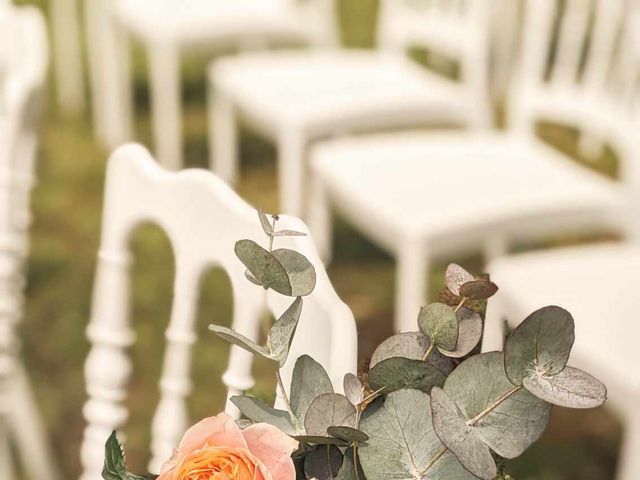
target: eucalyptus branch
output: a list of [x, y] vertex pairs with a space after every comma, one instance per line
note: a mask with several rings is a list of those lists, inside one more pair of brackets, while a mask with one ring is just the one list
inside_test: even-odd
[[298, 431], [301, 427], [300, 423], [297, 417], [293, 412], [289, 399], [284, 386], [280, 372], [279, 368], [276, 373], [277, 382], [284, 402], [292, 422]]
[[273, 248], [273, 244], [275, 235], [275, 226], [278, 219], [278, 215], [273, 215], [272, 218], [272, 230], [270, 235], [269, 236], [269, 251], [271, 252]]
[[460, 302], [459, 303], [456, 307], [454, 311], [456, 313], [461, 309], [467, 299], [466, 297], [462, 297]]
[[479, 421], [483, 418], [490, 413], [502, 403], [523, 389], [523, 386], [516, 386], [506, 392], [500, 397], [495, 401], [480, 412], [473, 418], [467, 421], [467, 425], [473, 426]]
[[430, 344], [425, 353], [421, 359], [423, 361], [427, 361], [428, 358], [432, 352], [434, 348], [434, 344], [431, 340]]

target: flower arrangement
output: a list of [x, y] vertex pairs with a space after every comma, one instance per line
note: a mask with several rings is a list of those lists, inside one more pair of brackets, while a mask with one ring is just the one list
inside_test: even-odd
[[[276, 380], [287, 410], [278, 410], [251, 396], [236, 396], [231, 399], [246, 418], [235, 421], [225, 414], [203, 420], [187, 431], [173, 457], [166, 462], [157, 480], [477, 480], [507, 479], [504, 460], [518, 457], [541, 436], [546, 427], [552, 405], [576, 408], [593, 408], [606, 401], [606, 388], [600, 381], [580, 370], [567, 366], [574, 339], [574, 318], [558, 306], [548, 306], [531, 313], [507, 339], [503, 352], [476, 353], [482, 334], [482, 317], [473, 309], [496, 293], [498, 287], [486, 277], [477, 278], [454, 263], [446, 270], [446, 300], [423, 307], [417, 316], [417, 331], [397, 334], [384, 341], [373, 353], [367, 373], [360, 378], [350, 373], [344, 377], [343, 394], [335, 392], [328, 375], [321, 365], [305, 354], [296, 360], [290, 389], [285, 389], [279, 371]], [[234, 252], [246, 267], [246, 278], [254, 284], [292, 298], [292, 304], [270, 328], [265, 345], [260, 345], [229, 328], [213, 325], [209, 328], [223, 339], [284, 366], [303, 307], [303, 297], [311, 293], [315, 285], [315, 269], [304, 256], [290, 249], [272, 249], [275, 237], [304, 233], [275, 229], [278, 217], [259, 212], [259, 218], [270, 243], [267, 250], [251, 240], [239, 240]], [[123, 451], [114, 434], [107, 440], [104, 480], [145, 480], [156, 477], [131, 474], [124, 464]]]

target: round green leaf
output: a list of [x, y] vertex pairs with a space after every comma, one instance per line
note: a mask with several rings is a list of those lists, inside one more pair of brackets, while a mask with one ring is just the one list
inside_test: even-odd
[[419, 360], [413, 360], [401, 357], [394, 357], [382, 361], [376, 364], [373, 368], [369, 370], [368, 378], [370, 387], [375, 391], [385, 388], [382, 392], [387, 394], [397, 390], [410, 388], [429, 393], [434, 386], [441, 386], [445, 383], [446, 376], [442, 371], [435, 367], [432, 363]]
[[457, 458], [467, 470], [476, 476], [484, 480], [493, 480], [497, 475], [497, 468], [490, 449], [473, 430], [473, 427], [468, 425], [467, 421], [454, 402], [442, 389], [435, 387], [431, 393], [431, 404], [434, 428], [441, 442], [454, 453]]
[[[381, 361], [389, 358], [398, 357], [402, 357], [417, 360], [421, 360], [428, 349], [430, 344], [429, 338], [420, 332], [405, 332], [391, 336], [381, 343], [376, 349], [371, 357], [370, 368], [372, 368]], [[434, 349], [430, 355], [428, 361], [447, 376], [454, 369], [454, 363]]]
[[334, 426], [346, 426], [355, 427], [356, 409], [345, 396], [334, 393], [326, 393], [317, 397], [310, 405], [304, 420], [305, 429], [307, 435], [320, 436], [326, 436], [328, 428]]
[[461, 296], [470, 299], [477, 300], [486, 299], [494, 295], [498, 289], [497, 285], [489, 280], [481, 279], [470, 281], [462, 285], [459, 290]]
[[456, 313], [459, 321], [459, 330], [458, 341], [455, 349], [450, 351], [439, 348], [439, 351], [445, 356], [453, 358], [461, 358], [469, 354], [478, 344], [482, 336], [483, 327], [482, 320], [479, 314], [463, 307]]
[[293, 412], [302, 422], [313, 400], [319, 396], [326, 393], [333, 393], [333, 387], [330, 379], [327, 373], [321, 365], [308, 355], [302, 355], [297, 360], [293, 371], [290, 392], [290, 402]]
[[332, 426], [327, 429], [327, 433], [331, 436], [336, 438], [341, 439], [349, 443], [356, 442], [364, 442], [369, 439], [368, 435], [361, 431], [351, 427], [345, 426]]
[[338, 448], [332, 445], [324, 445], [316, 447], [305, 456], [304, 467], [306, 479], [327, 480], [333, 480], [337, 476], [343, 462], [342, 453]]
[[288, 412], [276, 409], [268, 405], [259, 399], [245, 395], [231, 397], [231, 402], [248, 418], [254, 422], [259, 423], [267, 423], [276, 427], [285, 433], [292, 435], [298, 433], [292, 423], [291, 418]]
[[441, 444], [433, 428], [429, 395], [419, 391], [406, 389], [394, 392], [388, 395], [384, 401], [379, 400], [365, 410], [361, 423], [361, 428], [370, 438], [358, 448], [361, 464], [367, 480], [477, 480], [459, 462], [454, 455]]
[[426, 335], [436, 346], [447, 350], [451, 350], [455, 349], [458, 338], [458, 319], [452, 307], [442, 303], [433, 303], [421, 309], [418, 318], [418, 324], [420, 331]]
[[236, 255], [247, 268], [250, 274], [258, 283], [266, 288], [270, 288], [284, 295], [292, 296], [292, 287], [289, 276], [285, 268], [275, 256], [252, 240], [245, 239], [235, 243], [235, 251]]
[[316, 281], [316, 273], [314, 267], [305, 256], [293, 250], [287, 249], [277, 249], [272, 252], [273, 256], [277, 259], [284, 268], [288, 276], [291, 287], [291, 293], [279, 292], [286, 295], [299, 297], [300, 296], [305, 296], [311, 293], [315, 287]]
[[302, 308], [302, 297], [297, 297], [287, 309], [273, 325], [268, 334], [267, 343], [267, 347], [272, 357], [278, 360], [281, 367], [285, 364], [289, 351], [299, 320]]
[[[357, 448], [349, 448], [344, 452], [343, 463], [336, 480], [358, 480], [365, 479], [364, 473], [362, 470], [357, 453], [356, 454]], [[358, 472], [356, 475], [356, 469], [357, 468]]]
[[460, 287], [464, 284], [471, 281], [475, 280], [474, 276], [472, 275], [459, 265], [454, 263], [448, 265], [445, 274], [445, 284], [448, 289], [456, 296], [460, 296]]
[[522, 382], [525, 388], [539, 398], [553, 404], [570, 408], [596, 408], [605, 402], [607, 397], [607, 389], [602, 383], [590, 375], [580, 370], [567, 366], [558, 374], [551, 376], [539, 376], [525, 377]]
[[526, 318], [506, 340], [504, 351], [505, 370], [508, 378], [514, 385], [522, 385], [524, 377], [547, 376], [552, 376], [562, 371], [566, 365], [575, 339], [574, 328], [574, 320], [568, 311], [556, 306], [547, 306], [534, 312]]
[[[455, 403], [462, 415], [465, 422], [469, 422], [473, 433], [495, 452], [506, 458], [514, 458], [520, 455], [534, 442], [540, 437], [546, 427], [550, 412], [550, 405], [536, 397], [523, 388], [512, 384], [504, 373], [503, 356], [501, 352], [491, 352], [473, 356], [461, 363], [447, 378], [443, 390]], [[444, 439], [447, 433], [438, 432]]]
[[348, 373], [344, 376], [343, 383], [343, 387], [345, 395], [350, 402], [355, 406], [360, 404], [364, 397], [364, 387], [360, 381], [357, 376], [352, 373]]

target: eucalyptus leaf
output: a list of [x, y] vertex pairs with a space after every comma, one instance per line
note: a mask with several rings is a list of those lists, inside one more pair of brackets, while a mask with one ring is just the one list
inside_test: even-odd
[[[342, 466], [335, 480], [365, 480], [365, 476], [359, 461], [356, 446], [348, 449], [344, 452]], [[358, 469], [358, 473], [356, 475], [356, 468]]]
[[316, 273], [314, 267], [305, 256], [293, 250], [287, 249], [277, 249], [272, 252], [273, 256], [277, 259], [284, 268], [289, 277], [291, 288], [291, 292], [287, 295], [292, 296], [305, 296], [311, 293], [315, 287], [316, 279]]
[[539, 375], [523, 378], [523, 384], [525, 388], [539, 398], [553, 404], [570, 408], [596, 408], [605, 402], [607, 397], [607, 389], [602, 383], [590, 375], [580, 370], [567, 366], [559, 373], [552, 376]]
[[342, 439], [336, 437], [326, 436], [304, 435], [297, 435], [292, 437], [296, 440], [302, 443], [316, 445], [326, 445], [347, 446], [349, 442]]
[[345, 375], [343, 381], [343, 387], [345, 395], [350, 402], [355, 406], [359, 405], [364, 398], [364, 387], [360, 380], [359, 380], [357, 376], [350, 372]]
[[459, 292], [462, 297], [474, 300], [480, 300], [489, 298], [497, 292], [498, 286], [489, 280], [485, 279], [478, 279], [467, 282], [460, 287]]
[[278, 360], [273, 357], [268, 349], [259, 345], [250, 339], [239, 333], [226, 327], [213, 324], [209, 325], [209, 329], [221, 338], [246, 350], [252, 353], [257, 354], [272, 360]]
[[266, 215], [261, 209], [258, 209], [258, 214], [262, 228], [267, 236], [272, 236], [273, 234], [273, 228]]
[[273, 325], [268, 334], [267, 343], [267, 347], [272, 358], [276, 358], [279, 362], [281, 368], [286, 362], [293, 337], [297, 328], [302, 308], [302, 297], [297, 297], [288, 308]]
[[314, 399], [323, 394], [329, 393], [333, 393], [333, 387], [330, 378], [320, 363], [317, 362], [308, 355], [302, 355], [297, 360], [293, 371], [290, 392], [290, 404], [295, 415], [303, 422], [309, 408]]
[[[550, 405], [536, 397], [520, 386], [514, 386], [505, 375], [503, 364], [503, 356], [501, 352], [491, 352], [473, 356], [461, 363], [447, 378], [443, 390], [454, 402], [475, 435], [500, 456], [507, 458], [516, 458], [541, 436], [547, 424], [550, 412]], [[438, 431], [438, 435], [443, 439], [447, 437], [447, 433]]]
[[453, 358], [461, 358], [469, 354], [478, 344], [482, 336], [483, 327], [482, 320], [479, 314], [463, 307], [457, 313], [459, 324], [459, 328], [458, 341], [455, 349], [451, 351], [439, 348], [439, 351], [445, 356]]
[[328, 428], [334, 426], [346, 426], [355, 427], [356, 409], [345, 396], [335, 393], [327, 393], [319, 396], [311, 403], [305, 417], [304, 424], [307, 435], [322, 436], [326, 436]]
[[289, 413], [285, 411], [276, 409], [268, 405], [259, 399], [244, 395], [231, 397], [231, 402], [248, 418], [254, 422], [259, 423], [267, 423], [276, 427], [283, 432], [290, 435], [294, 435], [298, 433], [291, 420]]
[[262, 284], [248, 271], [250, 270], [245, 270], [245, 277], [252, 283], [258, 286], [262, 286]]
[[285, 230], [281, 230], [274, 232], [274, 236], [278, 237], [279, 236], [307, 236], [307, 233], [294, 230], [283, 229]]
[[445, 274], [445, 284], [448, 289], [456, 296], [460, 296], [460, 287], [464, 284], [471, 281], [475, 280], [475, 277], [468, 272], [462, 267], [457, 264], [453, 263], [448, 265]]
[[285, 268], [277, 258], [270, 252], [259, 245], [255, 241], [245, 239], [235, 243], [235, 251], [236, 255], [247, 268], [252, 277], [261, 285], [265, 288], [271, 288], [275, 291], [284, 295], [291, 296], [297, 296], [292, 294], [292, 287], [290, 278]]
[[304, 470], [307, 479], [326, 480], [333, 480], [337, 476], [343, 461], [343, 456], [341, 452], [337, 447], [330, 445], [322, 446], [318, 446], [305, 455]]
[[497, 474], [497, 468], [490, 449], [474, 431], [473, 427], [467, 424], [467, 420], [450, 397], [442, 389], [435, 387], [431, 393], [431, 404], [434, 428], [441, 442], [451, 450], [466, 469], [476, 476], [484, 480], [493, 480]]
[[453, 454], [443, 446], [436, 435], [432, 425], [430, 399], [428, 395], [416, 390], [406, 389], [391, 393], [383, 400], [377, 401], [364, 412], [360, 427], [370, 438], [358, 448], [361, 464], [367, 480], [477, 480], [459, 462]]
[[[430, 342], [429, 338], [420, 332], [404, 332], [392, 336], [381, 343], [376, 349], [371, 357], [370, 368], [372, 368], [378, 363], [388, 358], [401, 357], [417, 360], [421, 359], [429, 348]], [[454, 367], [453, 363], [450, 359], [446, 358], [434, 349], [427, 360], [446, 375], [450, 373]]]
[[455, 349], [458, 338], [458, 319], [453, 309], [449, 306], [443, 303], [433, 303], [421, 309], [418, 318], [418, 324], [420, 331], [426, 335], [438, 347], [447, 350], [451, 350]]
[[382, 393], [387, 394], [400, 389], [410, 388], [429, 393], [434, 386], [440, 386], [444, 385], [446, 375], [432, 364], [428, 362], [419, 360], [413, 360], [401, 357], [394, 357], [382, 361], [369, 370], [368, 378], [370, 387], [375, 391], [383, 388]]
[[520, 324], [506, 340], [504, 351], [505, 370], [508, 378], [514, 385], [521, 385], [525, 377], [533, 377], [543, 375], [551, 376], [560, 373], [566, 365], [575, 339], [574, 326], [574, 320], [568, 311], [556, 306], [547, 306], [532, 313]]
[[327, 433], [331, 436], [345, 441], [349, 443], [354, 442], [365, 442], [369, 439], [368, 435], [361, 431], [357, 429], [347, 426], [332, 426], [327, 429]]

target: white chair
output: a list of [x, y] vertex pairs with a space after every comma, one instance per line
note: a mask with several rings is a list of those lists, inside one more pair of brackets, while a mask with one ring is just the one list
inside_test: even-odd
[[[488, 92], [489, 2], [485, 0], [463, 1], [413, 2], [402, 0], [383, 0], [380, 5], [378, 20], [378, 50], [327, 49], [309, 52], [291, 51], [250, 54], [226, 58], [213, 63], [209, 71], [210, 93], [211, 163], [213, 170], [231, 184], [236, 181], [239, 159], [236, 151], [238, 118], [242, 118], [258, 131], [277, 143], [278, 167], [281, 211], [299, 216], [303, 213], [303, 193], [305, 188], [306, 150], [311, 141], [329, 136], [368, 129], [403, 127], [430, 124], [458, 124], [487, 127], [492, 123]], [[421, 47], [452, 60], [459, 65], [460, 80], [456, 81], [422, 67], [407, 56], [410, 47]]]
[[[86, 379], [89, 398], [83, 411], [87, 422], [82, 449], [83, 480], [99, 480], [104, 456], [104, 443], [110, 432], [124, 424], [128, 409], [123, 405], [131, 364], [125, 349], [134, 341], [128, 314], [128, 267], [130, 260], [128, 241], [133, 230], [142, 222], [154, 222], [166, 231], [175, 251], [175, 269], [174, 298], [170, 322], [166, 332], [167, 343], [160, 387], [160, 401], [153, 420], [150, 471], [156, 472], [171, 453], [188, 425], [185, 399], [191, 388], [189, 376], [191, 344], [195, 341], [194, 325], [200, 277], [207, 269], [219, 265], [229, 274], [233, 292], [233, 328], [253, 339], [257, 338], [261, 316], [265, 307], [265, 291], [246, 281], [244, 267], [234, 254], [234, 244], [238, 239], [248, 238], [264, 243], [266, 239], [254, 210], [237, 196], [226, 184], [209, 172], [202, 170], [187, 170], [180, 173], [169, 172], [159, 167], [141, 146], [127, 145], [117, 150], [108, 162], [102, 233], [88, 335], [92, 345], [86, 364]], [[342, 303], [333, 289], [309, 237], [290, 237], [276, 242], [305, 254], [316, 268], [317, 282], [315, 291], [304, 300], [302, 316], [283, 375], [285, 385], [289, 384], [295, 359], [302, 353], [309, 354], [325, 366], [336, 388], [341, 389], [343, 374], [356, 370], [357, 342], [354, 318], [348, 307]], [[237, 347], [232, 347], [229, 366], [222, 379], [232, 396], [253, 386], [251, 372], [252, 356]], [[281, 314], [289, 304], [279, 294], [270, 294], [268, 303], [273, 315]], [[278, 226], [306, 232], [306, 226], [300, 220], [281, 216]], [[228, 401], [227, 412], [237, 414], [237, 410]]]
[[607, 405], [615, 409], [622, 417], [624, 429], [622, 449], [619, 456], [616, 480], [636, 480], [640, 474], [640, 365], [636, 350], [636, 339], [640, 337], [640, 327], [636, 317], [640, 307], [640, 299], [637, 293], [637, 273], [640, 269], [640, 249], [637, 245], [605, 244], [604, 245], [564, 248], [551, 251], [518, 255], [497, 260], [489, 265], [488, 270], [500, 289], [489, 305], [486, 315], [483, 352], [502, 348], [505, 320], [513, 327], [540, 306], [551, 304], [562, 306], [573, 314], [576, 325], [576, 341], [572, 353], [572, 364], [589, 370], [606, 384], [609, 394]]
[[42, 15], [32, 7], [20, 8], [6, 4], [0, 6], [0, 400], [0, 478], [10, 480], [17, 478], [15, 452], [19, 455], [26, 478], [37, 479], [58, 477], [35, 400], [19, 353], [20, 343], [16, 330], [23, 313], [23, 297], [25, 261], [28, 252], [28, 230], [30, 222], [30, 192], [33, 185], [41, 91], [45, 81], [48, 59], [46, 28]]
[[179, 169], [182, 165], [180, 54], [204, 47], [234, 45], [244, 48], [260, 48], [271, 42], [299, 42], [319, 44], [334, 43], [337, 35], [332, 0], [310, 0], [303, 2], [292, 0], [157, 0], [150, 1], [129, 0], [86, 0], [86, 7], [92, 101], [98, 138], [112, 148], [132, 138], [133, 107], [129, 60], [129, 36], [142, 43], [148, 53], [150, 85], [152, 104], [152, 126], [156, 156], [168, 168]]
[[[321, 256], [328, 258], [331, 239], [330, 205], [334, 207], [361, 231], [396, 257], [398, 263], [396, 305], [396, 330], [411, 329], [428, 287], [426, 273], [433, 256], [458, 254], [461, 249], [483, 248], [487, 259], [505, 253], [508, 241], [574, 231], [638, 231], [637, 215], [626, 215], [629, 194], [640, 195], [637, 172], [639, 151], [635, 139], [637, 123], [634, 113], [625, 108], [628, 96], [612, 86], [612, 82], [635, 79], [636, 69], [624, 55], [611, 54], [618, 25], [627, 15], [622, 0], [569, 0], [556, 36], [553, 28], [558, 0], [530, 1], [528, 6], [520, 71], [512, 90], [510, 127], [506, 132], [448, 133], [405, 133], [398, 135], [377, 135], [320, 144], [312, 153], [313, 184], [309, 223]], [[584, 132], [582, 145], [597, 146], [608, 140], [620, 153], [622, 181], [616, 182], [592, 172], [537, 137], [535, 130], [539, 119], [569, 124]], [[584, 64], [580, 62], [586, 35], [591, 45]], [[593, 28], [589, 27], [590, 4], [596, 8]], [[548, 62], [551, 47], [557, 45], [553, 62]]]

